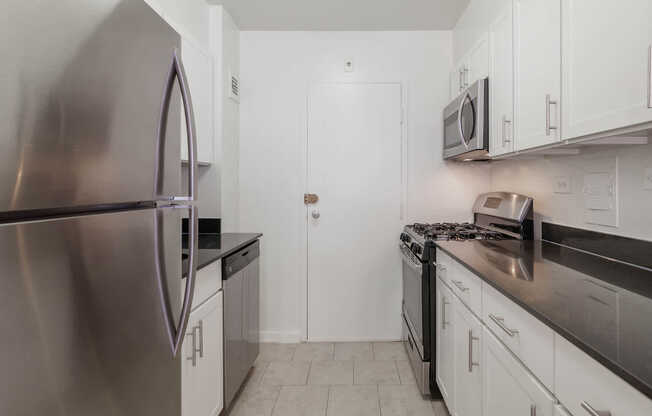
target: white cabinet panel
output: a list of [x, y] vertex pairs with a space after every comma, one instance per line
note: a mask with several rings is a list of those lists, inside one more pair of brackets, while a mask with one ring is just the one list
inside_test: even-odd
[[220, 413], [223, 407], [223, 294], [221, 292], [211, 298], [192, 313], [189, 321], [186, 338], [182, 347], [182, 416], [214, 416]]
[[456, 416], [477, 416], [482, 414], [482, 385], [484, 366], [481, 358], [482, 352], [482, 324], [462, 303], [454, 301], [455, 319], [455, 389], [456, 397], [455, 412]]
[[561, 91], [561, 0], [514, 0], [515, 76], [515, 137], [516, 151], [554, 143], [561, 139], [560, 129]]
[[483, 360], [485, 364], [483, 387], [484, 406], [482, 416], [521, 416], [525, 415], [552, 416], [554, 411], [555, 399], [538, 382], [534, 377], [501, 343], [489, 330], [484, 329], [484, 351]]
[[437, 309], [436, 336], [436, 380], [445, 401], [451, 413], [455, 414], [455, 394], [454, 389], [455, 377], [455, 347], [454, 330], [455, 326], [454, 301], [454, 296], [448, 287], [438, 278], [436, 280], [437, 298], [436, 305]]
[[555, 342], [555, 392], [561, 403], [575, 415], [584, 415], [588, 414], [582, 403], [591, 407], [598, 411], [608, 411], [614, 416], [648, 416], [652, 414], [652, 401], [616, 375], [560, 336], [556, 335]]
[[491, 51], [490, 101], [491, 99], [490, 114], [491, 129], [490, 134], [490, 153], [494, 156], [512, 152], [514, 148], [513, 126], [514, 116], [514, 76], [513, 53], [513, 11], [511, 3], [490, 26], [489, 34]]
[[564, 139], [577, 137], [651, 121], [652, 113], [648, 100], [650, 89], [649, 49], [652, 42], [652, 2], [648, 0], [562, 0], [562, 37], [563, 93], [562, 133]]
[[485, 78], [489, 76], [489, 47], [488, 34], [484, 34], [469, 52], [467, 57], [468, 65], [468, 69], [466, 72], [467, 87], [472, 84], [477, 80]]
[[[193, 105], [196, 126], [198, 161], [205, 163], [213, 163], [213, 156], [214, 129], [213, 122], [213, 66], [211, 54], [201, 49], [188, 40], [182, 38], [181, 49], [182, 60], [188, 81]], [[187, 138], [185, 118], [182, 108], [181, 121], [182, 132], [181, 137], [181, 160], [188, 160]]]

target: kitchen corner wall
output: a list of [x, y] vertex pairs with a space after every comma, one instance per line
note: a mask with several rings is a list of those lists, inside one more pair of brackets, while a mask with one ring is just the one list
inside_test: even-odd
[[[652, 241], [652, 189], [646, 189], [645, 180], [647, 169], [652, 169], [652, 145], [637, 145], [605, 149], [600, 146], [584, 151], [581, 155], [548, 157], [529, 160], [509, 160], [492, 162], [491, 173], [491, 188], [495, 191], [507, 191], [521, 193], [535, 198], [536, 234], [540, 237], [540, 225], [542, 221]], [[585, 175], [607, 171], [616, 166], [618, 205], [618, 227], [591, 224], [586, 221], [585, 204]], [[570, 180], [570, 193], [555, 193], [555, 182]]]
[[[471, 219], [471, 206], [478, 193], [487, 191], [490, 186], [489, 166], [485, 164], [465, 164], [447, 163], [442, 160], [442, 112], [449, 99], [449, 73], [452, 63], [451, 32], [268, 32], [242, 31], [241, 36], [241, 91], [239, 188], [240, 192], [240, 230], [263, 232], [261, 254], [261, 336], [263, 341], [292, 342], [299, 340], [305, 323], [304, 312], [306, 268], [305, 233], [306, 210], [303, 201], [306, 171], [304, 164], [307, 122], [306, 104], [309, 85], [320, 82], [402, 82], [407, 125], [406, 212], [405, 223], [416, 221], [467, 221]], [[344, 62], [350, 59], [354, 60], [354, 72], [345, 73]]]

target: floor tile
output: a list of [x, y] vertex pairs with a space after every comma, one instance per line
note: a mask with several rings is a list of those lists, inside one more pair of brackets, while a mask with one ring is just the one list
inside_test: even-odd
[[335, 360], [373, 360], [373, 353], [371, 343], [365, 342], [349, 342], [347, 343], [335, 343], [334, 350], [334, 356]]
[[257, 386], [257, 387], [244, 391], [238, 398], [229, 416], [270, 416], [271, 414], [280, 392], [280, 386]]
[[306, 385], [308, 373], [310, 366], [310, 362], [294, 362], [274, 361], [269, 364], [266, 369], [262, 378], [262, 385], [276, 385], [280, 386], [285, 385]]
[[400, 383], [405, 385], [412, 384], [416, 384], [416, 380], [414, 376], [414, 373], [411, 366], [409, 361], [404, 361], [396, 361], [397, 368], [399, 373]]
[[297, 346], [293, 359], [295, 361], [320, 361], [333, 360], [333, 353], [334, 345], [331, 343], [302, 343]]
[[435, 416], [435, 411], [429, 398], [424, 398], [415, 385], [379, 385], [379, 391], [381, 411], [383, 416]]
[[334, 386], [330, 387], [327, 416], [380, 416], [379, 398], [377, 385], [372, 386]]
[[373, 343], [373, 351], [375, 360], [408, 360], [405, 348], [402, 342], [379, 342], [377, 343]]
[[274, 416], [325, 416], [326, 413], [329, 390], [328, 386], [286, 386], [281, 388], [280, 394], [277, 401], [272, 414]]
[[450, 416], [450, 414], [444, 402], [440, 400], [438, 401], [434, 401], [432, 402], [432, 406], [434, 410], [436, 416]]
[[310, 372], [308, 379], [308, 384], [321, 385], [353, 385], [353, 361], [313, 361], [311, 365]]
[[396, 365], [394, 361], [354, 361], [354, 384], [364, 385], [377, 384], [400, 384], [400, 381]]
[[260, 352], [258, 358], [259, 361], [267, 362], [274, 361], [288, 361], [292, 360], [295, 351], [297, 347], [297, 344], [288, 344], [266, 343], [261, 343], [260, 346]]

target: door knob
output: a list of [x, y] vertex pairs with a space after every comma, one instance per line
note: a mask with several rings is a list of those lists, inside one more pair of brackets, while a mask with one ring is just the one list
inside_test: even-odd
[[316, 209], [312, 211], [312, 216], [314, 219], [318, 219], [320, 218], [320, 214], [319, 210], [316, 210]]

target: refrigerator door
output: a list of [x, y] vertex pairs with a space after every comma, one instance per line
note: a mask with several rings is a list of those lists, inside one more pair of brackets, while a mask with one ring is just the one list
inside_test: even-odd
[[178, 329], [185, 334], [185, 328], [179, 323], [182, 309], [181, 248], [181, 209], [161, 208], [103, 214], [0, 226], [0, 263], [3, 267], [0, 282], [0, 378], [0, 415], [101, 416], [181, 416], [181, 356], [174, 357], [161, 293], [166, 292]]
[[[175, 51], [181, 46], [178, 34], [142, 0], [63, 0], [53, 3], [40, 0], [3, 0], [3, 10], [12, 10], [0, 26], [0, 41], [3, 61], [0, 72], [0, 212], [53, 209], [169, 199], [180, 194], [180, 137], [181, 89], [178, 82], [174, 83], [167, 109], [174, 116], [162, 117], [170, 75], [175, 67]], [[164, 132], [163, 141], [159, 140], [159, 132]]]

